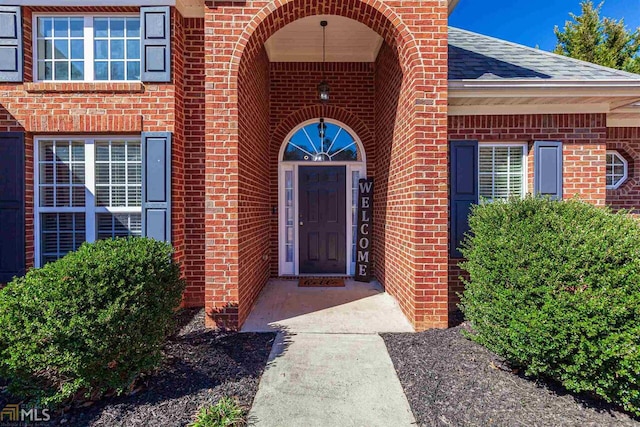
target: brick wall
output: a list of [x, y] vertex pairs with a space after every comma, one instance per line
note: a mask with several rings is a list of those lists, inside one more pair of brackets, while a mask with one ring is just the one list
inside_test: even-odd
[[185, 196], [184, 198], [186, 180], [185, 171], [185, 90], [184, 63], [185, 37], [184, 18], [173, 8], [171, 29], [173, 37], [171, 41], [172, 57], [172, 73], [174, 88], [174, 128], [172, 137], [171, 172], [171, 242], [175, 251], [175, 259], [183, 265], [182, 271], [184, 275], [184, 264], [186, 254], [185, 227]]
[[[238, 148], [247, 144], [240, 137], [241, 103], [235, 92], [241, 82], [240, 70], [243, 61], [258, 61], [265, 41], [275, 32], [294, 20], [313, 15], [341, 15], [364, 23], [380, 34], [389, 46], [396, 50], [403, 73], [402, 112], [394, 123], [395, 141], [406, 149], [404, 170], [401, 175], [405, 183], [387, 204], [396, 204], [404, 194], [404, 206], [396, 208], [386, 225], [392, 228], [407, 242], [390, 248], [406, 270], [406, 275], [389, 275], [391, 288], [407, 287], [410, 300], [422, 299], [423, 305], [415, 312], [403, 307], [418, 329], [434, 326], [446, 326], [446, 302], [434, 303], [434, 294], [446, 296], [447, 205], [446, 172], [447, 45], [446, 40], [447, 10], [445, 2], [421, 1], [418, 8], [413, 0], [349, 0], [342, 2], [314, 2], [307, 0], [278, 1], [247, 1], [239, 5], [232, 3], [205, 3], [205, 20], [206, 104], [211, 107], [206, 110], [206, 211], [205, 218], [207, 239], [205, 244], [206, 274], [206, 305], [210, 314], [215, 314], [220, 306], [238, 304], [228, 296], [238, 289], [239, 251], [239, 175], [251, 173], [241, 169], [235, 158]], [[226, 183], [223, 187], [213, 187], [220, 182]]]
[[402, 251], [408, 249], [410, 230], [403, 230], [401, 226], [402, 217], [408, 214], [402, 201], [405, 197], [402, 191], [406, 177], [403, 172], [407, 163], [405, 148], [396, 140], [406, 136], [399, 134], [395, 124], [401, 120], [405, 122], [411, 118], [402, 117], [399, 121], [397, 116], [408, 112], [398, 110], [403, 86], [402, 70], [395, 49], [385, 44], [381, 49], [376, 62], [375, 119], [375, 132], [377, 144], [376, 168], [378, 172], [374, 190], [374, 225], [373, 229], [374, 253], [374, 272], [379, 281], [384, 284], [386, 290], [397, 299], [404, 312], [411, 320], [415, 315], [415, 309], [413, 275], [413, 268], [402, 255]]
[[606, 204], [616, 210], [621, 209], [631, 210], [636, 214], [640, 214], [640, 127], [636, 128], [611, 128], [607, 129], [607, 149], [616, 150], [628, 161], [628, 178], [620, 187], [614, 190], [607, 190], [606, 195]]
[[[533, 192], [534, 165], [533, 152], [533, 141], [540, 140], [563, 141], [563, 197], [567, 199], [577, 196], [584, 200], [599, 206], [604, 206], [606, 197], [605, 166], [605, 157], [607, 142], [606, 116], [602, 114], [553, 114], [549, 115], [462, 116], [453, 116], [448, 118], [449, 140], [477, 140], [481, 142], [528, 142], [528, 167], [527, 192]], [[458, 260], [448, 260], [449, 279], [449, 310], [454, 311], [459, 300], [456, 293], [463, 291], [463, 284], [458, 278], [465, 273], [457, 266]]]
[[205, 177], [204, 173], [205, 161], [204, 133], [205, 123], [205, 108], [204, 99], [205, 83], [203, 78], [205, 69], [204, 56], [204, 18], [185, 18], [184, 78], [184, 96], [185, 114], [184, 118], [185, 138], [185, 186], [184, 190], [185, 210], [185, 238], [187, 243], [185, 247], [184, 272], [187, 283], [184, 298], [185, 306], [202, 306], [204, 302], [205, 283], [204, 258], [205, 236], [204, 218], [205, 206]]
[[271, 256], [269, 249], [271, 238], [269, 231], [271, 212], [270, 183], [268, 179], [270, 166], [269, 61], [266, 52], [263, 48], [259, 54], [252, 61], [243, 61], [239, 70], [238, 94], [239, 104], [239, 130], [238, 167], [242, 172], [239, 176], [239, 189], [238, 193], [239, 247], [238, 318], [237, 320], [241, 325], [249, 313], [260, 291], [270, 276], [269, 263]]

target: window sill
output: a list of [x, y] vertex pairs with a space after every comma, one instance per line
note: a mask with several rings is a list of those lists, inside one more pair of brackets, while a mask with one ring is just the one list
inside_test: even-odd
[[140, 82], [50, 82], [34, 82], [32, 83], [24, 83], [25, 91], [31, 93], [142, 93], [145, 89], [144, 84]]

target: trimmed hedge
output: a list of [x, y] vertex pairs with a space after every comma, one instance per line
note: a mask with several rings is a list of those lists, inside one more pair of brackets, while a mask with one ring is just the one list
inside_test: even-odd
[[161, 357], [161, 346], [166, 335], [171, 330], [174, 309], [179, 305], [184, 287], [179, 266], [172, 258], [172, 247], [165, 243], [143, 238], [120, 238], [83, 244], [78, 250], [39, 269], [31, 269], [24, 278], [16, 278], [0, 292], [0, 375], [9, 381], [9, 391], [14, 395], [46, 405], [56, 405], [75, 398], [98, 397], [109, 389], [121, 393], [127, 390], [139, 374], [157, 367]]
[[640, 414], [640, 227], [637, 221], [625, 213], [615, 213], [575, 200], [560, 202], [530, 197], [525, 199], [487, 204], [475, 207], [470, 218], [471, 234], [463, 243], [462, 252], [467, 260], [462, 266], [471, 275], [461, 299], [461, 308], [476, 332], [471, 338], [503, 357], [515, 366], [524, 368], [526, 375], [554, 378], [570, 391], [592, 393], [610, 402], [618, 404], [636, 415]]

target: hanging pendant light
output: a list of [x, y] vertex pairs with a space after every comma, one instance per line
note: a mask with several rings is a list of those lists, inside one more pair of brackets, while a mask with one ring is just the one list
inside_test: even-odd
[[326, 47], [326, 29], [328, 22], [323, 20], [320, 23], [323, 33], [323, 47], [322, 54], [323, 52], [322, 61], [322, 80], [318, 86], [318, 90], [319, 98], [322, 103], [328, 103], [330, 96], [330, 88], [325, 78]]

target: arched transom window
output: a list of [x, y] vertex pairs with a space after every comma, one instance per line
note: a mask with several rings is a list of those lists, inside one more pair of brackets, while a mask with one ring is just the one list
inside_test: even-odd
[[344, 128], [336, 124], [319, 120], [303, 126], [296, 131], [289, 139], [285, 148], [283, 156], [283, 161], [303, 161], [316, 162], [339, 161], [358, 161], [362, 160], [362, 155], [359, 151], [358, 144], [354, 137]]

